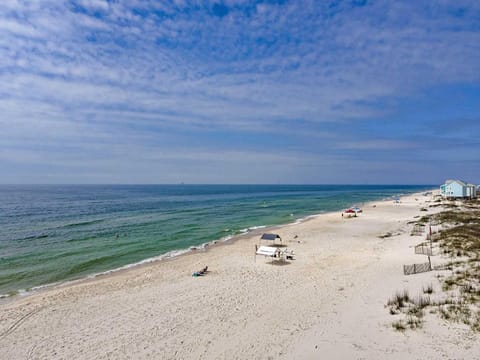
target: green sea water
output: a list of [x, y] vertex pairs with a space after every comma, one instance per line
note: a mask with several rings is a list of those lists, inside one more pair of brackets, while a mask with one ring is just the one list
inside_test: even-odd
[[17, 186], [1, 185], [0, 193], [0, 294], [6, 294], [92, 275], [164, 256], [171, 256], [212, 241], [221, 241], [260, 227], [289, 223], [313, 214], [338, 210], [368, 201], [431, 189], [431, 185], [400, 186], [396, 185], [202, 185], [42, 185]]

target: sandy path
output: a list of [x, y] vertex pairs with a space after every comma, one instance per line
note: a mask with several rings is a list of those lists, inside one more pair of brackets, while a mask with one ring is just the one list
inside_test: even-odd
[[[296, 253], [296, 259], [284, 265], [272, 265], [260, 256], [254, 261], [254, 244], [258, 242], [258, 236], [244, 238], [231, 244], [215, 247], [206, 252], [201, 252], [60, 288], [52, 289], [0, 306], [0, 359], [254, 359], [283, 358], [308, 359], [325, 358], [348, 359], [356, 358], [401, 359], [407, 354], [412, 358], [474, 358], [472, 354], [480, 354], [478, 337], [460, 326], [448, 324], [433, 316], [423, 329], [405, 334], [392, 331], [390, 316], [384, 306], [394, 292], [406, 286], [420, 289], [423, 283], [432, 281], [432, 273], [406, 277], [402, 273], [402, 264], [420, 261], [410, 247], [420, 240], [409, 235], [411, 226], [406, 223], [421, 214], [419, 209], [428, 198], [417, 195], [404, 198], [401, 204], [377, 202], [375, 208], [370, 203], [359, 218], [342, 219], [339, 213], [325, 214], [300, 224], [289, 225], [276, 230]], [[207, 264], [211, 271], [204, 277], [190, 277], [191, 273]], [[382, 240], [377, 236], [393, 231], [394, 236]]]

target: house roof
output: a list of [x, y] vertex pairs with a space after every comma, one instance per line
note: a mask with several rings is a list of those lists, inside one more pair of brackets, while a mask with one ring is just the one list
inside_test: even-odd
[[446, 185], [448, 185], [455, 182], [462, 186], [466, 186], [468, 185], [464, 182], [460, 180], [447, 180], [445, 184]]

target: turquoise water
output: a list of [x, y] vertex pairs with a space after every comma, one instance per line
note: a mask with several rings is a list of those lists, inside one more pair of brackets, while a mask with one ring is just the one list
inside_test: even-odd
[[39, 185], [19, 186], [1, 185], [0, 193], [0, 294], [62, 281], [76, 279], [89, 275], [114, 269], [154, 257], [236, 235], [255, 227], [288, 223], [312, 214], [338, 210], [362, 202], [430, 189], [434, 186], [370, 186], [326, 185], [310, 186], [283, 185], [131, 185], [127, 186], [97, 185], [79, 186]]

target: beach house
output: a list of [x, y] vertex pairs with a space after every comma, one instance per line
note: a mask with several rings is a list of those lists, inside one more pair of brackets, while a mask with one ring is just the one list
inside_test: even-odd
[[473, 184], [469, 183], [467, 185], [466, 191], [466, 195], [467, 197], [472, 199], [477, 197], [477, 186]]
[[476, 198], [477, 194], [477, 189], [474, 184], [470, 184], [460, 180], [447, 180], [444, 184], [440, 186], [440, 194], [445, 198]]

